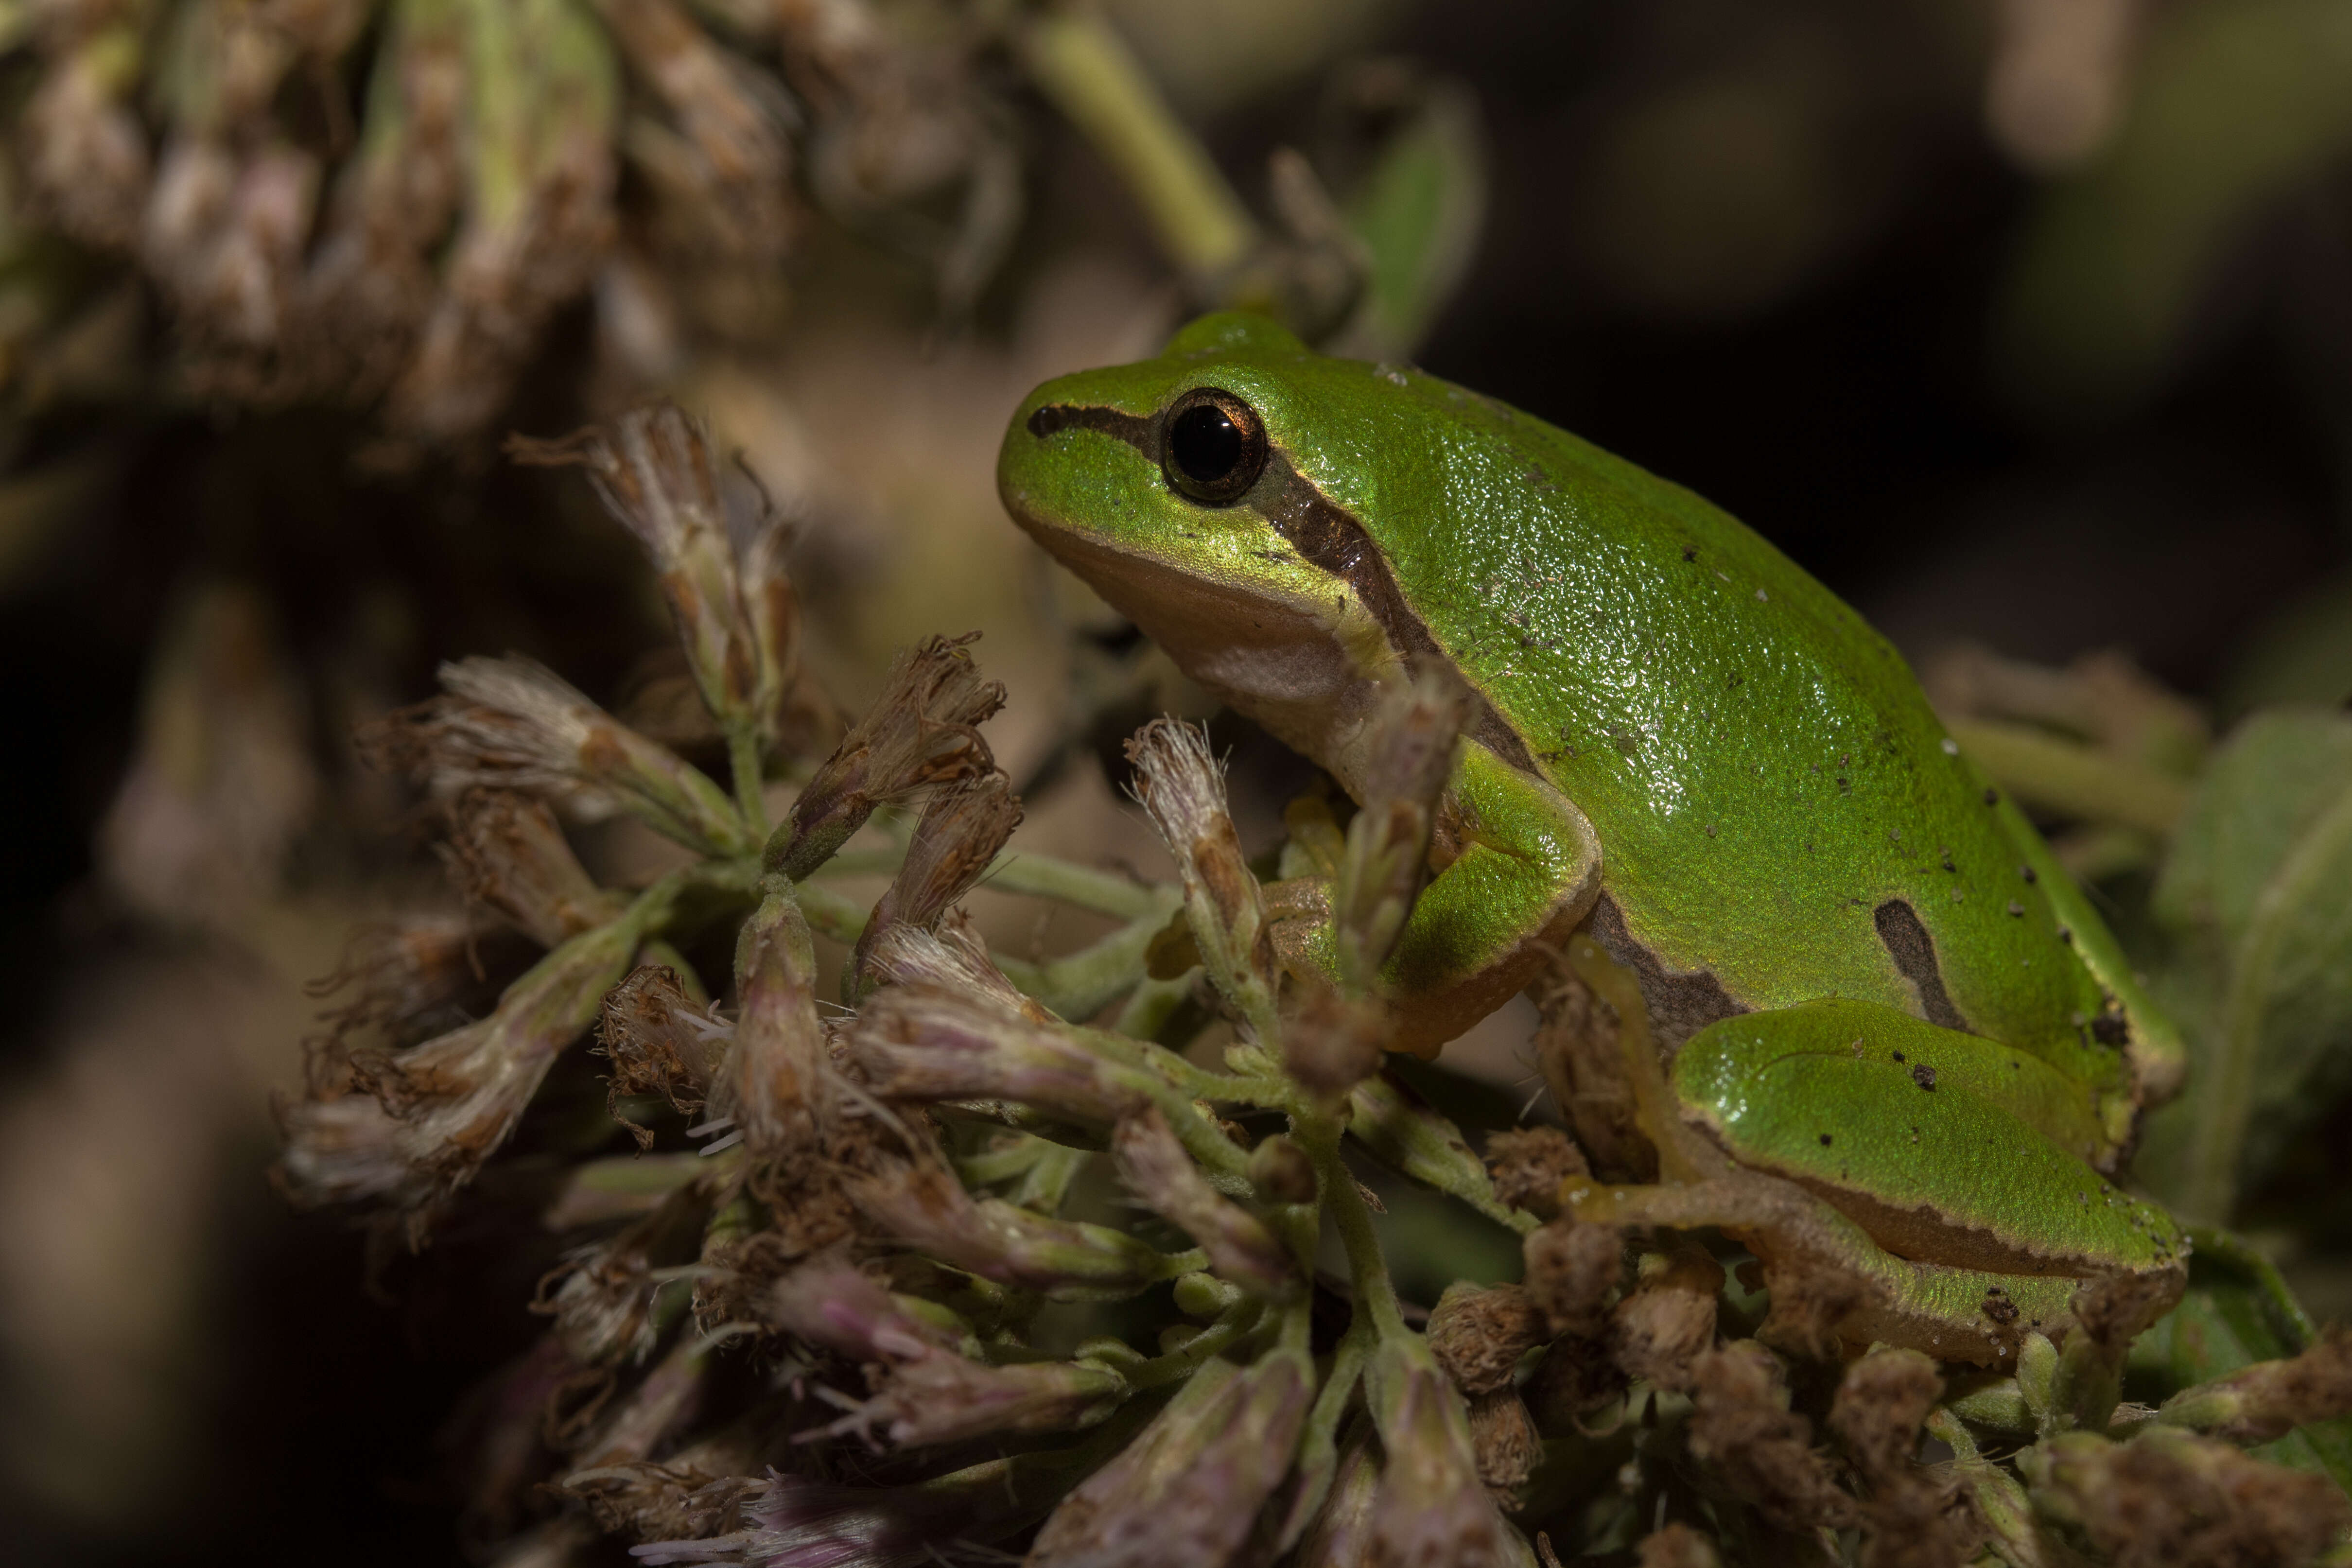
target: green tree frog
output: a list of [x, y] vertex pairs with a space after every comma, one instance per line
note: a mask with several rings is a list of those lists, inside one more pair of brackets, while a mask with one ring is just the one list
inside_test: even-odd
[[2188, 1247], [2170, 1217], [2111, 1185], [2144, 1105], [2170, 1093], [2181, 1072], [2178, 1037], [2136, 984], [2117, 944], [2023, 816], [1958, 751], [1898, 654], [1861, 616], [1750, 530], [1703, 500], [1538, 419], [1412, 368], [1320, 356], [1266, 319], [1228, 312], [1192, 323], [1154, 360], [1050, 381], [1020, 406], [1000, 452], [999, 491], [1012, 517], [1203, 685], [1363, 796], [1364, 723], [1383, 684], [1432, 659], [1451, 667], [1474, 696], [1423, 893], [1383, 977], [1407, 1046], [1428, 1055], [1528, 984], [1579, 934], [1631, 973], [1676, 1127], [1651, 1131], [1686, 1149], [1662, 1186], [1591, 1191], [1593, 1218], [1727, 1227], [1762, 1257], [1829, 1258], [1866, 1278], [1875, 1293], [1843, 1331], [1999, 1364], [2033, 1325], [2053, 1323], [2083, 1280], [2126, 1272], [2177, 1289]]

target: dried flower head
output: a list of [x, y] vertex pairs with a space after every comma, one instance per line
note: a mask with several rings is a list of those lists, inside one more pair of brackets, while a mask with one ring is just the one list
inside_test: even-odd
[[1108, 1123], [1142, 1104], [1142, 1097], [1110, 1058], [1093, 1047], [1085, 1034], [1057, 1021], [1034, 1019], [1009, 1011], [986, 993], [913, 983], [883, 989], [866, 1006], [844, 1034], [848, 1057], [877, 1092], [888, 1098], [919, 1100], [1005, 1100], [1088, 1121]]
[[1448, 1288], [1431, 1314], [1427, 1332], [1431, 1351], [1457, 1388], [1469, 1396], [1490, 1394], [1510, 1386], [1517, 1367], [1527, 1353], [1549, 1337], [1547, 1321], [1521, 1286], [1509, 1284], [1483, 1288], [1459, 1282]]
[[1106, 1226], [1048, 1218], [998, 1198], [974, 1199], [953, 1175], [934, 1167], [919, 1165], [879, 1173], [855, 1183], [850, 1193], [859, 1210], [884, 1231], [937, 1258], [1003, 1285], [1038, 1291], [1055, 1300], [1120, 1298], [1187, 1270], [1180, 1254], [1173, 1258], [1123, 1233]]
[[544, 796], [593, 814], [618, 807], [630, 811], [658, 831], [705, 854], [735, 857], [752, 848], [735, 806], [709, 779], [670, 752], [626, 728], [550, 670], [530, 660], [472, 658], [442, 667], [441, 679], [449, 695], [384, 720], [362, 737], [374, 755], [414, 776], [437, 797], [451, 798], [473, 788], [508, 789]]
[[1216, 1358], [1203, 1364], [1136, 1439], [1070, 1494], [1042, 1528], [1027, 1559], [1038, 1568], [1192, 1568], [1231, 1562], [1248, 1538], [1262, 1508], [1288, 1472], [1312, 1396], [1315, 1369], [1302, 1350], [1274, 1350], [1244, 1368]]
[[1340, 985], [1355, 995], [1376, 994], [1381, 967], [1392, 952], [1427, 872], [1440, 796], [1450, 776], [1461, 731], [1469, 711], [1470, 694], [1448, 666], [1432, 662], [1384, 689], [1368, 722], [1363, 743], [1362, 805], [1347, 829], [1346, 850], [1332, 893], [1333, 942]]
[[1727, 1487], [1783, 1529], [1846, 1528], [1859, 1522], [1853, 1499], [1837, 1487], [1827, 1464], [1811, 1445], [1811, 1428], [1805, 1417], [1790, 1410], [1781, 1367], [1767, 1350], [1753, 1342], [1739, 1342], [1701, 1356], [1692, 1370], [1696, 1389], [1688, 1441], [1691, 1457], [1710, 1468]]
[[509, 791], [474, 788], [457, 796], [448, 806], [449, 832], [442, 848], [454, 878], [469, 901], [492, 910], [542, 947], [550, 948], [612, 919], [618, 911], [618, 898], [596, 886], [570, 847], [551, 811], [542, 802]]
[[2151, 1568], [2182, 1563], [2314, 1563], [2352, 1519], [2352, 1506], [2325, 1476], [2265, 1464], [2224, 1444], [2158, 1425], [2120, 1444], [2088, 1433], [2062, 1433], [2020, 1457], [2036, 1504], [2045, 1515], [2074, 1526], [2119, 1568]]
[[730, 1042], [730, 1027], [687, 994], [676, 971], [661, 964], [638, 966], [604, 998], [598, 1030], [598, 1049], [613, 1062], [608, 1109], [630, 1131], [642, 1149], [652, 1146], [652, 1132], [629, 1120], [619, 1110], [623, 1100], [658, 1094], [682, 1113], [703, 1109]]
[[1269, 1043], [1280, 1033], [1273, 1025], [1277, 966], [1259, 884], [1249, 869], [1229, 813], [1222, 769], [1211, 754], [1205, 731], [1174, 720], [1157, 720], [1127, 742], [1127, 755], [1136, 770], [1135, 793], [1178, 866], [1186, 892], [1186, 910], [1194, 942], [1214, 985]]
[[930, 930], [973, 887], [1004, 847], [1022, 819], [1022, 807], [1004, 773], [993, 770], [950, 784], [933, 795], [919, 821], [897, 875], [873, 910], [854, 949], [849, 974], [869, 983], [881, 976], [873, 956], [877, 945], [899, 929]]
[[1211, 1268], [1223, 1278], [1261, 1296], [1284, 1299], [1297, 1292], [1304, 1280], [1295, 1258], [1261, 1219], [1216, 1190], [1179, 1141], [1165, 1117], [1156, 1107], [1147, 1107], [1121, 1120], [1114, 1134], [1112, 1147], [1123, 1180], [1148, 1206], [1191, 1235], [1207, 1255]]
[[767, 847], [767, 868], [796, 881], [803, 879], [862, 826], [875, 808], [931, 787], [984, 774], [994, 768], [992, 756], [976, 727], [1002, 708], [1005, 691], [1001, 684], [982, 679], [967, 647], [975, 634], [956, 639], [934, 637], [895, 660], [884, 693], [853, 726], [810, 780]]
[[[705, 426], [673, 405], [662, 403], [554, 442], [510, 438], [507, 449], [520, 461], [544, 466], [576, 464], [585, 468], [605, 507], [636, 536], [653, 563], [698, 691], [725, 732], [748, 734], [764, 748], [775, 744], [785, 698], [796, 670], [799, 612], [790, 582], [782, 570], [781, 519], [764, 516], [747, 545], [740, 550], [730, 525], [722, 479]], [[659, 0], [633, 0], [622, 10], [635, 26], [682, 21]]]
[[431, 1209], [468, 1182], [512, 1131], [557, 1053], [584, 1034], [596, 1018], [605, 992], [621, 978], [635, 945], [635, 933], [618, 923], [571, 940], [513, 984], [489, 1017], [404, 1051], [356, 1053], [352, 1057], [352, 1089], [335, 1098], [310, 1099], [280, 1108], [288, 1145], [275, 1173], [278, 1184], [303, 1206], [373, 1199], [385, 1202], [405, 1217], [412, 1245], [420, 1239]]
[[1501, 1130], [1487, 1136], [1486, 1156], [1499, 1202], [1548, 1220], [1559, 1215], [1560, 1184], [1570, 1177], [1591, 1174], [1581, 1150], [1560, 1129], [1538, 1126]]

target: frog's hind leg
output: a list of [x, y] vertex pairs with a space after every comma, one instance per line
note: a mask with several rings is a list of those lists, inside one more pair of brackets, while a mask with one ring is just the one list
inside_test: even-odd
[[1572, 1177], [1561, 1190], [1563, 1217], [1570, 1222], [1678, 1229], [1717, 1228], [1753, 1251], [1763, 1266], [1773, 1305], [1761, 1336], [1783, 1348], [1818, 1354], [1875, 1342], [1918, 1349], [1938, 1359], [2008, 1368], [2026, 1333], [2055, 1325], [2082, 1281], [2063, 1277], [2007, 1275], [1904, 1260], [1882, 1249], [1857, 1224], [1792, 1183], [1754, 1172], [1738, 1171], [1701, 1181], [1661, 1185], [1611, 1185]]

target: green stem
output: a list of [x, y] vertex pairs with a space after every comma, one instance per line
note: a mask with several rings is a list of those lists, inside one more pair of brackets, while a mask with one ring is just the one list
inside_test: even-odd
[[1338, 1128], [1328, 1118], [1296, 1118], [1293, 1136], [1309, 1154], [1317, 1168], [1324, 1206], [1332, 1217], [1348, 1258], [1357, 1312], [1366, 1315], [1373, 1333], [1383, 1339], [1407, 1333], [1400, 1303], [1385, 1265], [1369, 1210], [1339, 1152]]
[[1204, 1363], [1247, 1334], [1256, 1325], [1263, 1305], [1253, 1298], [1235, 1306], [1176, 1349], [1145, 1361], [1123, 1373], [1132, 1390], [1139, 1393], [1187, 1378]]
[[2161, 837], [2168, 834], [2186, 806], [2189, 789], [2183, 780], [2152, 768], [2029, 726], [1989, 721], [1960, 721], [1949, 725], [1952, 737], [1977, 765], [2021, 801], [2071, 816], [2135, 827]]
[[2198, 1100], [2199, 1115], [2181, 1206], [2189, 1216], [2216, 1225], [2226, 1224], [2234, 1203], [2237, 1176], [2260, 1066], [2263, 1029], [2272, 999], [2272, 974], [2281, 946], [2295, 926], [2296, 917], [2318, 894], [2318, 882], [2332, 872], [2352, 843], [2352, 790], [2347, 790], [2300, 837], [2259, 895], [2235, 953], [2215, 1058]]
[[994, 890], [1052, 899], [1130, 921], [1156, 913], [1163, 924], [1181, 904], [1181, 892], [1173, 887], [1145, 883], [1052, 857], [1025, 852], [1002, 853], [982, 876], [981, 884]]
[[756, 732], [751, 725], [731, 726], [728, 737], [730, 769], [737, 804], [754, 843], [764, 843], [770, 830], [762, 794], [764, 780], [764, 752]]
[[1162, 248], [1196, 286], [1207, 286], [1236, 268], [1257, 237], [1248, 213], [1196, 138], [1179, 121], [1121, 39], [1093, 9], [1076, 5], [1039, 13], [1023, 37], [1024, 60], [1037, 87], [1085, 135], [1141, 205]]
[[1179, 905], [1171, 890], [1162, 907], [1153, 909], [1093, 944], [1070, 954], [1041, 963], [1032, 963], [998, 954], [996, 963], [1017, 987], [1065, 1017], [1084, 1019], [1098, 1012], [1118, 995], [1145, 979], [1145, 956], [1152, 941]]

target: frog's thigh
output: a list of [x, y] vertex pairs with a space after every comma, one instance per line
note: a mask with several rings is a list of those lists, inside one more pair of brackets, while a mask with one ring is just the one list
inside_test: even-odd
[[1429, 1056], [1529, 984], [1589, 911], [1599, 891], [1601, 852], [1588, 819], [1550, 784], [1512, 767], [1476, 742], [1466, 742], [1449, 787], [1472, 836], [1466, 849], [1423, 889], [1381, 978], [1402, 1017], [1397, 1047]]
[[1685, 1045], [1673, 1068], [1682, 1113], [1718, 1141], [1740, 1165], [1790, 1178], [1853, 1219], [1889, 1253], [1918, 1262], [2000, 1274], [2072, 1277], [2175, 1267], [2182, 1247], [2171, 1216], [2121, 1192], [2008, 1102], [2000, 1091], [2027, 1073], [2010, 1048], [1869, 1004], [1839, 1003], [1741, 1016], [1707, 1026]]

